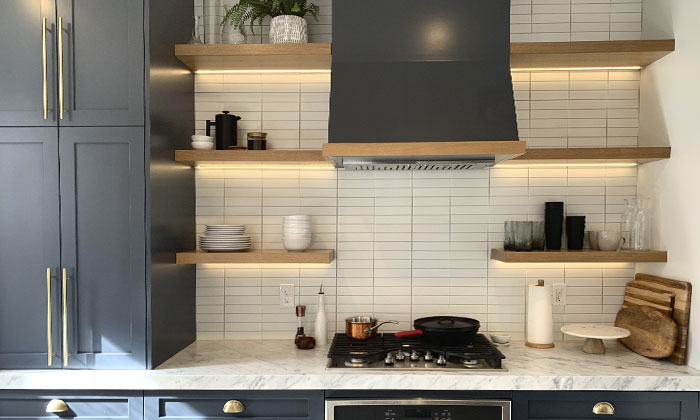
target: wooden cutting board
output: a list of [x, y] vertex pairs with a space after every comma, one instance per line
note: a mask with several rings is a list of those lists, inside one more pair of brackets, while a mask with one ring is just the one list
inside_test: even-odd
[[678, 336], [678, 328], [675, 322], [666, 314], [649, 306], [629, 306], [621, 310], [618, 314], [614, 326], [630, 330], [630, 335], [619, 340], [624, 344], [637, 353], [644, 356], [657, 359], [666, 358], [673, 354]]
[[623, 307], [636, 306], [649, 306], [654, 308], [669, 316], [672, 316], [675, 296], [674, 293], [658, 288], [651, 286], [650, 283], [640, 282], [633, 281], [627, 285], [623, 303]]
[[644, 286], [656, 289], [660, 289], [674, 294], [673, 309], [671, 316], [678, 326], [678, 337], [674, 352], [668, 359], [675, 364], [682, 365], [687, 363], [687, 346], [692, 288], [691, 283], [640, 273], [636, 273], [634, 282]]

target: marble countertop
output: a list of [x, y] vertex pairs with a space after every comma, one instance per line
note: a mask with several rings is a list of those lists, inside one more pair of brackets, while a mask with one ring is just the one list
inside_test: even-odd
[[171, 390], [378, 389], [500, 390], [610, 390], [633, 391], [700, 391], [700, 371], [684, 366], [677, 366], [665, 361], [656, 361], [637, 355], [618, 343], [608, 342], [606, 355], [592, 355], [583, 353], [579, 342], [558, 342], [554, 349], [546, 350], [530, 349], [520, 342], [501, 348], [506, 357], [504, 365], [508, 371], [434, 372], [373, 372], [345, 369], [325, 369], [327, 346], [305, 351], [298, 350], [287, 340], [269, 341], [200, 341], [194, 343], [156, 369], [149, 371], [90, 371], [44, 370], [0, 371], [0, 389]]

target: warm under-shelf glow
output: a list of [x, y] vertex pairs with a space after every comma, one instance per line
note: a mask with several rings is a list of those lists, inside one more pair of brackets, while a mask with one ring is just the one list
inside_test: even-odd
[[294, 73], [317, 74], [330, 74], [332, 70], [321, 70], [299, 69], [298, 70], [292, 69], [279, 69], [275, 70], [271, 69], [263, 70], [262, 69], [258, 70], [251, 69], [249, 70], [196, 70], [195, 73], [198, 74], [257, 74], [261, 73], [268, 74], [281, 74]]
[[567, 167], [634, 167], [638, 166], [638, 163], [632, 162], [602, 162], [598, 163], [594, 162], [586, 163], [518, 163], [502, 162], [495, 165], [495, 168], [548, 168]]
[[307, 165], [299, 164], [292, 164], [288, 165], [280, 164], [256, 164], [234, 163], [222, 165], [222, 164], [211, 165], [205, 164], [199, 164], [194, 167], [198, 169], [302, 169], [309, 170], [332, 169], [335, 167], [331, 164], [311, 164]]
[[549, 71], [622, 71], [641, 70], [642, 66], [620, 66], [616, 67], [556, 67], [548, 68], [544, 67], [540, 68], [511, 68], [511, 72], [526, 72]]

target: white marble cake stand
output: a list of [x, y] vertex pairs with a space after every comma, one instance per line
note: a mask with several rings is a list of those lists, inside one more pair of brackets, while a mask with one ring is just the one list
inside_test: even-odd
[[561, 332], [568, 335], [585, 338], [586, 339], [583, 346], [583, 352], [593, 354], [604, 354], [606, 351], [605, 346], [602, 340], [609, 340], [629, 337], [630, 331], [626, 329], [612, 326], [595, 324], [571, 324], [561, 327]]

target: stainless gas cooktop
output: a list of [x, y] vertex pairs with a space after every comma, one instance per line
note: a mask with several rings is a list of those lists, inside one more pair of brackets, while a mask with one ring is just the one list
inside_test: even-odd
[[501, 362], [506, 357], [487, 339], [481, 334], [475, 334], [468, 342], [456, 346], [452, 345], [448, 346], [432, 344], [419, 337], [398, 338], [391, 334], [383, 334], [364, 340], [351, 339], [344, 334], [336, 334], [328, 354], [328, 360], [327, 369], [363, 369], [374, 370], [431, 371], [505, 370]]

